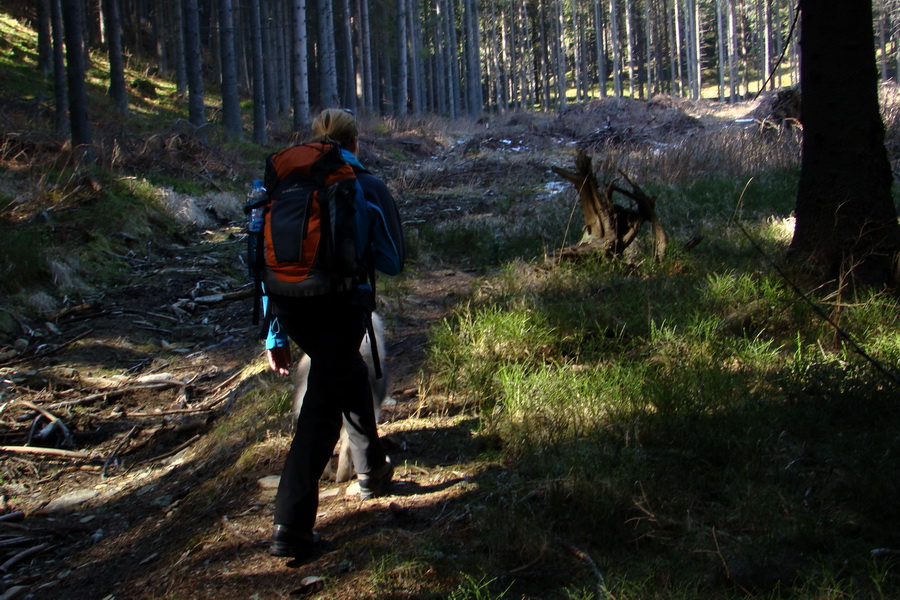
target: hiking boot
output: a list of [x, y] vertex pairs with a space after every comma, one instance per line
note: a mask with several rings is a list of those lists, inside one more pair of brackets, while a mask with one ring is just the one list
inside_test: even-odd
[[290, 557], [299, 560], [305, 560], [311, 557], [321, 544], [321, 537], [316, 533], [299, 533], [285, 525], [276, 524], [270, 540], [268, 551], [271, 556]]
[[392, 484], [393, 468], [390, 457], [386, 457], [385, 464], [381, 467], [367, 474], [358, 474], [359, 492], [361, 500], [368, 500], [375, 497], [384, 495]]

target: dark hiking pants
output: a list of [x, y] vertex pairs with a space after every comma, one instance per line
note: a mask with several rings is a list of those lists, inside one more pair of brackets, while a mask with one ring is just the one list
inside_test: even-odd
[[368, 310], [365, 291], [303, 298], [272, 297], [274, 313], [290, 338], [311, 358], [308, 385], [298, 418], [296, 430], [283, 469], [275, 501], [274, 522], [305, 533], [312, 530], [318, 508], [318, 482], [338, 440], [342, 423], [346, 423], [354, 466], [357, 473], [368, 473], [384, 464], [385, 455], [378, 437], [367, 367], [359, 351], [365, 330]]

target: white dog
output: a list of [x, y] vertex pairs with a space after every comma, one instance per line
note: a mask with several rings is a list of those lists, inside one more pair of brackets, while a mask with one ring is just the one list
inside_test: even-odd
[[[366, 334], [360, 347], [360, 352], [367, 364], [375, 414], [376, 422], [380, 421], [381, 406], [387, 397], [388, 382], [387, 369], [385, 363], [385, 349], [383, 325], [381, 320], [377, 313], [372, 313], [372, 321], [377, 343], [378, 353], [382, 374], [381, 379], [376, 379], [370, 335]], [[336, 469], [330, 463], [325, 473], [334, 476], [334, 480], [339, 483], [349, 481], [353, 474], [353, 468], [346, 427], [342, 426], [339, 444], [340, 448]], [[299, 413], [307, 388], [310, 365], [310, 359], [306, 354], [302, 354], [294, 373], [295, 391], [292, 416], [295, 420]]]

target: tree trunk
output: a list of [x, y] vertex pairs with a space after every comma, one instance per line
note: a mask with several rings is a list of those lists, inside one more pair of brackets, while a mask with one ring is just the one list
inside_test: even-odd
[[183, 0], [184, 16], [185, 54], [188, 84], [188, 96], [189, 122], [197, 129], [201, 128], [206, 122], [204, 100], [204, 87], [202, 71], [202, 56], [200, 38], [198, 0]]
[[262, 47], [265, 54], [262, 62], [265, 99], [266, 103], [266, 118], [271, 124], [279, 115], [279, 109], [277, 99], [277, 92], [275, 60], [276, 51], [274, 45], [273, 19], [271, 12], [273, 0], [259, 0], [260, 8], [260, 28]]
[[862, 283], [879, 285], [897, 281], [897, 254], [900, 249], [900, 229], [891, 193], [892, 175], [884, 144], [884, 128], [879, 109], [871, 0], [852, 0], [846, 10], [834, 11], [815, 0], [801, 0], [801, 120], [804, 129], [800, 180], [796, 208], [796, 228], [789, 252], [793, 260], [821, 270], [828, 277], [849, 278]]
[[610, 0], [610, 45], [612, 49], [612, 64], [614, 91], [614, 97], [622, 97], [620, 44], [619, 42], [618, 23], [617, 0]]
[[343, 47], [343, 88], [342, 90], [343, 102], [342, 106], [353, 111], [358, 109], [357, 104], [358, 94], [356, 72], [356, 67], [353, 52], [353, 45], [351, 18], [350, 0], [341, 0], [341, 40]]
[[319, 60], [320, 92], [320, 101], [322, 108], [334, 108], [340, 106], [340, 99], [338, 93], [336, 57], [335, 31], [333, 17], [333, 0], [318, 0], [318, 28], [317, 53]]
[[607, 77], [606, 70], [606, 55], [604, 45], [604, 41], [603, 12], [600, 0], [594, 0], [594, 17], [596, 34], [595, 38], [597, 62], [597, 73], [600, 99], [607, 97], [606, 82]]
[[482, 100], [481, 73], [480, 64], [480, 32], [477, 2], [473, 0], [465, 0], [465, 9], [464, 20], [466, 35], [465, 45], [466, 67], [466, 88], [467, 110], [469, 115], [474, 118], [481, 114]]
[[128, 113], [128, 99], [126, 89], [124, 71], [124, 63], [122, 51], [120, 9], [119, 0], [105, 0], [106, 35], [108, 42], [108, 47], [110, 82], [109, 94], [115, 108], [123, 115]]
[[237, 69], [234, 36], [234, 20], [232, 0], [219, 0], [220, 50], [222, 76], [221, 83], [223, 122], [226, 139], [231, 142], [241, 139], [241, 118], [237, 84]]
[[66, 69], [64, 55], [64, 32], [60, 0], [49, 0], [50, 8], [53, 51], [53, 63], [54, 89], [56, 120], [55, 118], [56, 132], [60, 135], [68, 134], [69, 127], [67, 99]]
[[396, 105], [395, 115], [405, 115], [408, 111], [408, 88], [409, 72], [408, 53], [407, 8], [409, 0], [397, 0], [397, 11], [396, 22], [398, 38], [398, 44], [397, 48], [398, 56], [397, 90]]
[[256, 144], [267, 144], [267, 117], [263, 60], [261, 9], [259, 0], [250, 0], [252, 40], [252, 56], [253, 64], [252, 68], [253, 110], [254, 124], [253, 139]]
[[369, 0], [358, 0], [360, 9], [360, 27], [361, 45], [360, 56], [362, 64], [362, 81], [364, 93], [364, 105], [367, 110], [372, 111], [376, 110], [376, 97], [374, 89], [374, 63], [372, 54], [370, 21], [369, 14]]
[[69, 117], [71, 132], [72, 147], [81, 148], [88, 160], [93, 157], [89, 147], [92, 142], [90, 126], [88, 117], [85, 78], [85, 73], [81, 16], [81, 2], [63, 0], [62, 5], [62, 17], [65, 33], [66, 67], [68, 90]]
[[186, 96], [187, 93], [188, 83], [184, 25], [184, 13], [182, 4], [183, 0], [171, 0], [173, 4], [172, 10], [174, 21], [175, 55], [176, 73], [176, 87], [177, 93], [181, 96]]
[[53, 54], [51, 28], [51, 12], [49, 0], [38, 0], [37, 5], [38, 56], [37, 66], [39, 71], [45, 76], [49, 76], [52, 72], [53, 68]]
[[292, 74], [293, 102], [293, 130], [298, 131], [310, 123], [310, 111], [308, 81], [307, 30], [306, 0], [292, 0], [293, 20], [292, 51], [293, 55]]

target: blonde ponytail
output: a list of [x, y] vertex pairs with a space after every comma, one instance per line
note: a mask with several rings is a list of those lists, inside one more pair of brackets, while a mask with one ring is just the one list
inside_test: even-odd
[[358, 137], [358, 127], [356, 119], [350, 111], [343, 109], [330, 108], [322, 111], [315, 119], [312, 124], [312, 130], [314, 137], [314, 141], [322, 142], [327, 141], [335, 142], [344, 147], [348, 147], [354, 139]]

